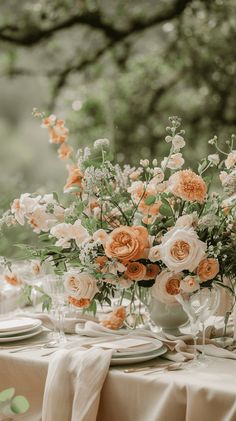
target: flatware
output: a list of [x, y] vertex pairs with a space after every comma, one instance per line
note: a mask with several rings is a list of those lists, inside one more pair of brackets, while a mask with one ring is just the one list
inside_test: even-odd
[[164, 373], [165, 372], [178, 370], [182, 369], [184, 364], [182, 363], [176, 363], [162, 368], [160, 367], [156, 369], [151, 369], [147, 372], [143, 374], [146, 375], [158, 372], [160, 373]]
[[168, 367], [170, 367], [177, 364], [181, 364], [179, 363], [166, 363], [168, 364], [163, 364], [159, 365], [155, 364], [143, 367], [135, 367], [127, 369], [124, 370], [124, 373], [130, 373], [146, 371], [152, 369], [160, 369], [162, 370]]

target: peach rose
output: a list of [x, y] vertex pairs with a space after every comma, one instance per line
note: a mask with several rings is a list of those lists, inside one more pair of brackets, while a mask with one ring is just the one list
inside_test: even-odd
[[149, 247], [148, 233], [147, 229], [141, 226], [130, 227], [126, 226], [121, 226], [121, 227], [114, 229], [109, 235], [105, 245], [105, 252], [108, 257], [116, 258], [123, 262], [127, 262], [131, 260], [135, 260], [140, 258], [143, 256], [145, 249]]
[[217, 259], [211, 258], [207, 258], [203, 260], [199, 263], [199, 264], [196, 271], [197, 275], [198, 275], [202, 282], [209, 280], [212, 280], [219, 272], [219, 263]]
[[185, 200], [190, 201], [197, 201], [198, 203], [202, 203], [205, 201], [207, 190], [207, 186], [203, 179], [199, 175], [195, 174], [192, 170], [182, 170], [177, 172], [170, 177], [169, 182], [169, 190], [175, 195]]
[[76, 186], [82, 189], [82, 186], [83, 174], [79, 168], [75, 166], [71, 166], [67, 169], [69, 170], [69, 175], [67, 179], [66, 184], [64, 187], [64, 192], [69, 192], [71, 187], [76, 187]]
[[123, 306], [117, 307], [119, 308], [114, 309], [110, 316], [108, 318], [101, 320], [101, 322], [100, 323], [105, 327], [109, 329], [116, 330], [122, 327], [124, 323], [124, 321], [126, 317], [126, 311], [124, 307]]
[[92, 300], [96, 293], [99, 292], [96, 281], [91, 275], [85, 272], [81, 272], [74, 270], [70, 270], [69, 272], [65, 273], [65, 279], [64, 283], [65, 289], [71, 295], [78, 299], [84, 298]]
[[106, 240], [107, 240], [108, 236], [107, 232], [103, 229], [100, 229], [95, 232], [94, 232], [93, 236], [93, 240], [95, 241], [99, 241], [103, 244], [105, 244]]
[[151, 205], [147, 205], [145, 202], [145, 200], [141, 200], [138, 207], [138, 210], [144, 214], [149, 215], [155, 216], [159, 214], [159, 210], [161, 206], [162, 202], [160, 201], [157, 202]]
[[159, 274], [161, 270], [159, 266], [155, 264], [147, 264], [146, 267], [146, 274], [143, 279], [146, 280], [148, 280], [155, 279], [158, 274]]
[[86, 308], [90, 306], [91, 302], [91, 300], [86, 298], [82, 298], [78, 299], [72, 296], [68, 296], [68, 302], [74, 306], [80, 308]]
[[166, 304], [177, 304], [177, 302], [175, 298], [175, 295], [179, 294], [180, 290], [180, 286], [181, 274], [176, 275], [172, 272], [167, 271], [169, 270], [163, 270], [156, 278], [155, 283], [151, 288], [151, 292], [152, 296], [161, 302], [165, 303]]
[[73, 152], [73, 148], [65, 143], [62, 143], [58, 150], [58, 157], [62, 160], [66, 160], [70, 158]]
[[130, 262], [129, 264], [128, 262], [127, 268], [124, 274], [127, 278], [132, 280], [137, 281], [144, 279], [144, 278], [146, 274], [146, 268], [142, 263], [138, 262]]

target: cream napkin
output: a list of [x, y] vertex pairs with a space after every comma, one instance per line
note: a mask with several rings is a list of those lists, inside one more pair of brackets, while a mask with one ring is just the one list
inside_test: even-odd
[[105, 350], [98, 348], [93, 348], [86, 351], [78, 348], [70, 350], [63, 349], [58, 351], [50, 361], [43, 400], [42, 421], [96, 421], [102, 387], [109, 369], [110, 362], [112, 354], [112, 350]]

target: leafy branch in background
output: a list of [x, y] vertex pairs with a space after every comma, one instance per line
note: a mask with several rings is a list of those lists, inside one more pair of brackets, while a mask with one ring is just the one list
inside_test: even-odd
[[29, 407], [29, 403], [28, 401], [24, 396], [18, 395], [15, 396], [15, 388], [12, 388], [14, 387], [3, 390], [0, 394], [0, 414], [8, 415], [10, 416], [16, 414], [23, 414], [28, 411]]

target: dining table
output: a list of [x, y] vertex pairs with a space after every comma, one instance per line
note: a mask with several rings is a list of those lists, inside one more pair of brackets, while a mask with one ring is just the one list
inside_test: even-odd
[[[205, 362], [196, 366], [189, 364], [185, 364], [178, 370], [171, 370], [155, 371], [148, 368], [150, 364], [160, 366], [168, 361], [162, 357], [158, 357], [151, 361], [130, 365], [111, 366], [107, 374], [101, 391], [100, 400], [97, 416], [98, 421], [191, 421], [236, 421], [236, 359], [220, 358], [207, 356]], [[6, 344], [0, 347], [0, 391], [15, 386], [16, 394], [23, 395], [28, 399], [30, 406], [29, 410], [24, 414], [18, 414], [15, 419], [22, 421], [42, 421], [42, 407], [49, 364], [56, 354], [57, 349], [48, 349], [36, 344], [45, 343], [50, 332], [46, 329], [35, 338], [28, 340], [25, 348], [18, 343], [13, 346]], [[78, 335], [68, 334], [67, 338], [69, 342], [75, 341]], [[66, 399], [57, 404], [63, 406], [69, 404]], [[146, 371], [141, 369], [146, 367]]]

